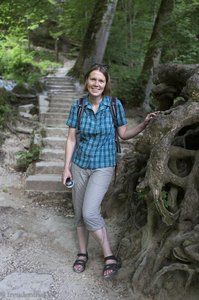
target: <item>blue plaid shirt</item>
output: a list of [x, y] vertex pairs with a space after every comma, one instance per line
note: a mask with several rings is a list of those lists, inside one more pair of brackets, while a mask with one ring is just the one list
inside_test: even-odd
[[[87, 169], [92, 169], [110, 167], [114, 167], [116, 164], [117, 156], [115, 140], [115, 130], [110, 109], [110, 96], [104, 96], [96, 114], [93, 112], [92, 107], [87, 98], [84, 99], [85, 103], [84, 110], [81, 117], [80, 128], [80, 134], [79, 143], [76, 145], [72, 160], [75, 164], [82, 168]], [[72, 105], [66, 124], [72, 128], [77, 128], [78, 99]], [[120, 100], [117, 99], [116, 103], [117, 109], [117, 114], [118, 126], [123, 126], [127, 123], [124, 110]]]

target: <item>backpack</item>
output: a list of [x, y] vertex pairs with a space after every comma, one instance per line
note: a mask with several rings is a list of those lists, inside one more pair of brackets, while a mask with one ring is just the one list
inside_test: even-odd
[[[113, 122], [115, 130], [115, 141], [116, 145], [117, 153], [121, 153], [121, 147], [119, 141], [119, 137], [117, 131], [118, 124], [117, 119], [117, 111], [116, 102], [116, 98], [111, 97], [110, 104], [110, 110], [112, 117]], [[81, 118], [84, 110], [84, 98], [80, 98], [79, 101], [78, 105], [77, 118], [77, 129], [76, 133], [77, 137], [77, 144], [79, 143], [80, 127]]]

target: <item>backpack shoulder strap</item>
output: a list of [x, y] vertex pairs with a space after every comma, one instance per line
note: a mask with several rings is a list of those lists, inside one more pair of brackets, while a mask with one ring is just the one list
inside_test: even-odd
[[83, 111], [84, 111], [84, 104], [85, 106], [84, 102], [84, 98], [80, 98], [78, 102], [78, 106], [77, 117], [77, 130], [81, 129], [80, 128], [80, 123]]
[[112, 97], [111, 96], [110, 105], [110, 109], [113, 121], [113, 122], [115, 129], [115, 141], [118, 154], [119, 153], [121, 153], [121, 147], [119, 141], [119, 137], [117, 131], [118, 124], [117, 117], [117, 113], [116, 98]]
[[117, 110], [116, 103], [116, 99], [115, 97], [111, 97], [110, 104], [110, 108], [111, 112], [114, 125], [115, 129], [116, 128], [118, 127], [117, 116]]

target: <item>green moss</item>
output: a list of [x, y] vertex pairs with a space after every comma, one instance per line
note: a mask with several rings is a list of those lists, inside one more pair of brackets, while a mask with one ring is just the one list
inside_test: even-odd
[[42, 138], [45, 138], [46, 136], [46, 130], [43, 128], [41, 128], [40, 133]]
[[199, 90], [194, 89], [194, 91], [193, 89], [190, 93], [191, 98], [193, 102], [199, 102]]
[[30, 149], [25, 151], [20, 151], [16, 153], [17, 161], [17, 170], [20, 171], [25, 172], [30, 164], [38, 160], [39, 158], [40, 151], [40, 147], [37, 145], [31, 145]]

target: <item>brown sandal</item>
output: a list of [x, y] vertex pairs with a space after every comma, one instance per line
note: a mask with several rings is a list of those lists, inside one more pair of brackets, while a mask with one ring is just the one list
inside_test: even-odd
[[[83, 256], [81, 257], [86, 257], [86, 260], [80, 259], [76, 259], [73, 265], [73, 269], [76, 273], [81, 273], [85, 270], [87, 261], [88, 261], [88, 254], [86, 253], [87, 254], [83, 253], [78, 253], [77, 256], [79, 257]], [[77, 266], [80, 265], [82, 267], [81, 270], [78, 270], [74, 268], [76, 266]]]

